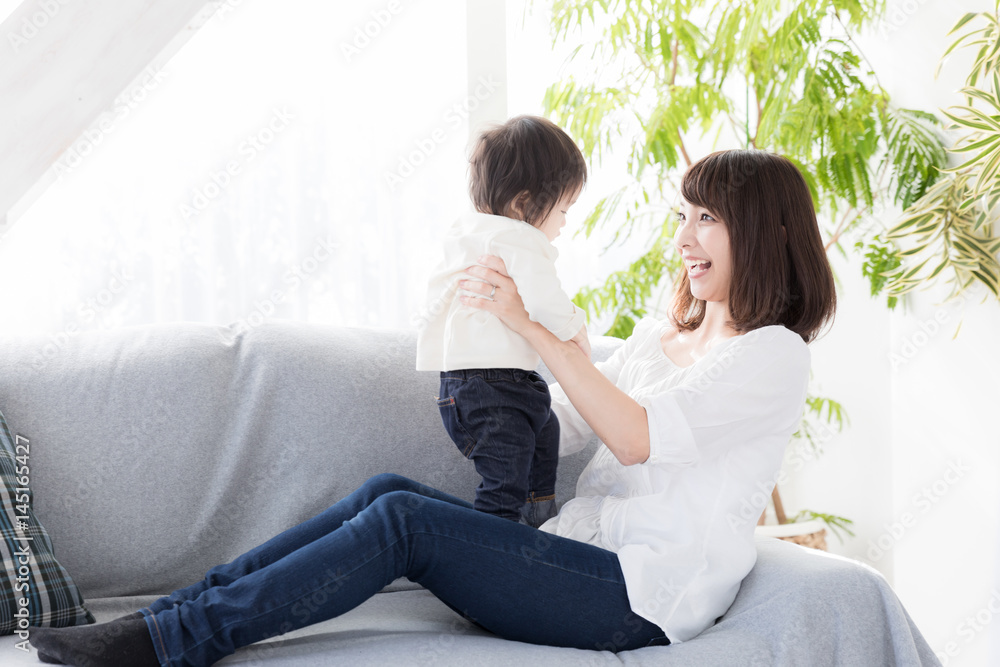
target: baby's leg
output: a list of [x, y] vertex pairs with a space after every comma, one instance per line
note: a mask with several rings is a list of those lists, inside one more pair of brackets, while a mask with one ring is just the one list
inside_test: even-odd
[[540, 396], [538, 387], [529, 379], [530, 373], [519, 369], [475, 369], [443, 373], [439, 406], [447, 429], [462, 453], [473, 462], [482, 480], [477, 489], [474, 509], [518, 522], [528, 494], [528, 480], [536, 434], [543, 426], [548, 413], [547, 394]]
[[520, 408], [505, 406], [496, 406], [489, 410], [489, 416], [483, 415], [484, 421], [489, 422], [478, 429], [477, 443], [470, 455], [481, 478], [473, 505], [475, 509], [514, 521], [520, 521], [521, 510], [526, 501], [534, 435], [529, 419]]
[[522, 509], [523, 522], [535, 527], [540, 526], [557, 513], [555, 498], [556, 475], [559, 458], [559, 423], [555, 413], [550, 411], [548, 419], [536, 438], [529, 479], [527, 501]]

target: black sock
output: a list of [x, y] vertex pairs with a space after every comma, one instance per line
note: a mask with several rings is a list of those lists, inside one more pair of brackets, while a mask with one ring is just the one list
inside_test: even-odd
[[65, 664], [60, 660], [47, 654], [40, 650], [37, 653], [38, 658], [41, 662], [51, 664]]
[[[41, 662], [51, 664], [66, 664], [57, 658], [48, 654], [41, 650], [37, 650], [38, 657]], [[139, 619], [144, 618], [141, 612], [138, 611], [113, 619], [114, 621], [118, 621], [136, 618]]]
[[38, 651], [40, 659], [45, 656], [44, 662], [70, 664], [83, 664], [94, 667], [151, 667], [159, 664], [145, 620], [131, 615], [103, 624], [59, 628], [33, 628], [30, 633], [30, 642]]

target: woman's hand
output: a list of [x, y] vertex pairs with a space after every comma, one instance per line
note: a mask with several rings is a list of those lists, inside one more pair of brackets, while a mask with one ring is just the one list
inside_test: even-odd
[[538, 323], [531, 320], [518, 293], [516, 285], [507, 273], [505, 264], [501, 258], [491, 255], [483, 255], [478, 261], [485, 266], [476, 265], [466, 269], [466, 273], [481, 280], [463, 280], [459, 282], [459, 288], [483, 295], [479, 297], [467, 295], [460, 296], [460, 301], [465, 305], [486, 311], [496, 316], [510, 329], [523, 336], [535, 328], [543, 327]]
[[624, 466], [645, 462], [651, 454], [648, 421], [645, 409], [632, 398], [619, 389], [592, 364], [589, 358], [589, 344], [585, 328], [571, 341], [562, 341], [537, 322], [531, 320], [518, 293], [516, 285], [508, 275], [503, 260], [498, 257], [488, 255], [478, 258], [481, 264], [467, 269], [467, 273], [478, 280], [460, 280], [459, 287], [482, 296], [461, 295], [461, 303], [493, 313], [507, 326], [527, 339], [553, 374], [578, 412]]

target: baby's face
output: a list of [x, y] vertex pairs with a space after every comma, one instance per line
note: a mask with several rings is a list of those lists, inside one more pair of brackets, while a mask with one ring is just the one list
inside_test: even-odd
[[561, 229], [566, 223], [566, 216], [569, 209], [577, 200], [581, 190], [576, 190], [578, 191], [565, 193], [561, 199], [556, 204], [545, 219], [537, 227], [544, 233], [551, 243], [554, 239], [559, 236]]

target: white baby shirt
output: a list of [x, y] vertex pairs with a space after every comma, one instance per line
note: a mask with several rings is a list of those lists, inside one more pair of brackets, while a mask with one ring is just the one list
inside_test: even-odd
[[457, 284], [460, 279], [474, 279], [464, 270], [479, 263], [477, 258], [485, 254], [497, 255], [504, 260], [508, 274], [514, 281], [531, 320], [539, 322], [561, 340], [570, 340], [585, 324], [585, 313], [576, 307], [562, 289], [554, 265], [559, 253], [542, 231], [524, 222], [501, 216], [470, 212], [460, 217], [449, 229], [443, 243], [444, 256], [434, 270], [429, 282], [426, 302], [416, 321], [418, 332], [416, 369], [445, 371], [475, 368], [517, 368], [534, 371], [539, 363], [539, 356], [523, 337], [509, 329], [493, 314], [461, 304], [458, 297], [463, 294], [482, 296], [469, 291], [458, 289]]

